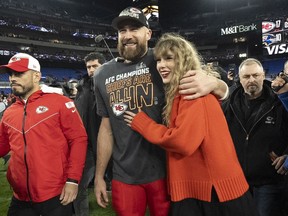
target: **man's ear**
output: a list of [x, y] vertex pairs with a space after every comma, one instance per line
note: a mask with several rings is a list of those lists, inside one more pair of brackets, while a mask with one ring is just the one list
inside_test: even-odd
[[152, 30], [147, 28], [147, 32], [146, 33], [147, 36], [146, 40], [149, 41], [151, 39], [152, 35]]
[[42, 72], [34, 72], [33, 74], [34, 78], [34, 82], [37, 83], [39, 83], [41, 79], [42, 74], [40, 73]]

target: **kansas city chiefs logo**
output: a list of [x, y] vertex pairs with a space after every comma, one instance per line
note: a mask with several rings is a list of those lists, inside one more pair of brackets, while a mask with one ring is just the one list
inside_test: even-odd
[[39, 114], [43, 113], [49, 110], [48, 109], [48, 108], [44, 106], [38, 106], [36, 109], [36, 113]]
[[127, 104], [121, 103], [116, 103], [118, 104], [113, 104], [112, 107], [112, 109], [115, 115], [118, 116], [122, 115], [127, 109], [128, 105], [127, 107]]

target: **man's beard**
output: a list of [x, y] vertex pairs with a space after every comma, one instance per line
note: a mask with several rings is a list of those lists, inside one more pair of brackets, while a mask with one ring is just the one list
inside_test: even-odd
[[137, 60], [139, 59], [146, 53], [147, 49], [146, 44], [138, 44], [136, 45], [136, 49], [131, 49], [130, 47], [126, 48], [125, 47], [122, 43], [118, 43], [117, 48], [120, 55], [121, 56], [126, 60], [132, 61], [132, 62]]
[[21, 86], [21, 87], [20, 91], [19, 88], [20, 86], [16, 87], [18, 88], [13, 88], [12, 86], [12, 93], [16, 96], [18, 96], [22, 98], [26, 98], [25, 97], [33, 88], [32, 86], [26, 87]]
[[259, 90], [258, 86], [252, 85], [254, 86], [249, 86], [247, 90], [247, 93], [251, 96], [249, 97], [254, 97], [258, 95], [259, 94]]

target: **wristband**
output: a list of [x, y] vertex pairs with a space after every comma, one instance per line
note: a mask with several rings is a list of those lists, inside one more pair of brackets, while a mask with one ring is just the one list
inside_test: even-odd
[[69, 178], [67, 178], [66, 182], [69, 183], [73, 183], [78, 185], [78, 180], [73, 179]]

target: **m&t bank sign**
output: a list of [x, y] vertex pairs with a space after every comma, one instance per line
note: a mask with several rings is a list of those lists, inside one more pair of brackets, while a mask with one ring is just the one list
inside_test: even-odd
[[252, 31], [256, 31], [257, 29], [257, 25], [253, 23], [249, 25], [239, 25], [227, 27], [225, 28], [221, 28], [221, 36], [224, 35], [228, 35], [240, 33]]

